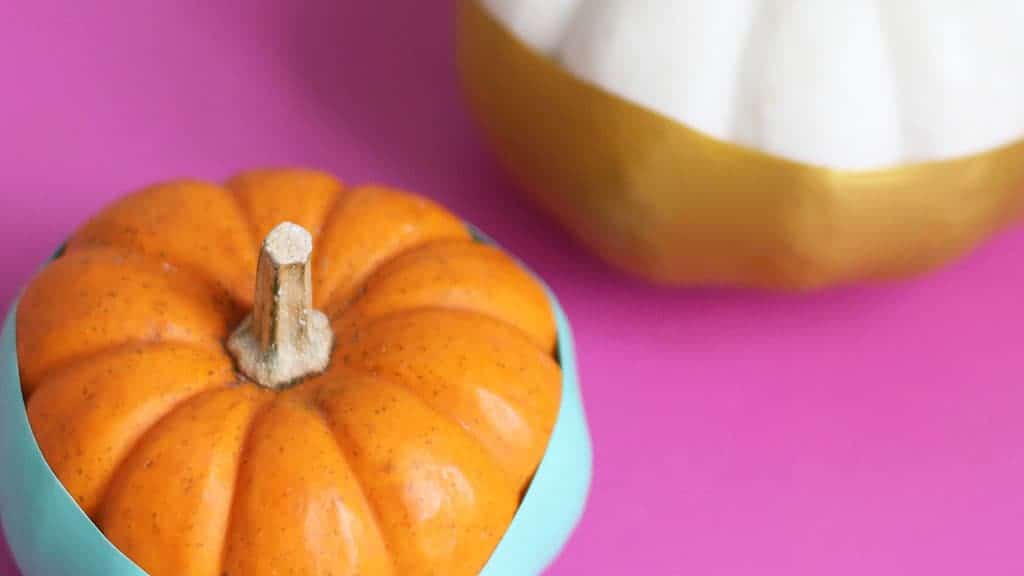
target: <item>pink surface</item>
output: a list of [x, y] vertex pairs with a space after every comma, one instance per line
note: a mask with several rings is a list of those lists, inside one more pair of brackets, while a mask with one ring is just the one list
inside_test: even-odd
[[[34, 269], [73, 228], [102, 204], [146, 182], [185, 174], [220, 180], [243, 166], [300, 163], [330, 169], [351, 182], [379, 181], [408, 187], [436, 197], [489, 232], [540, 272], [560, 295], [578, 334], [581, 375], [595, 443], [595, 477], [588, 513], [551, 575], [699, 574], [704, 575], [1024, 574], [1024, 338], [1024, 232], [1007, 233], [962, 262], [920, 281], [801, 297], [648, 288], [609, 272], [528, 206], [489, 155], [461, 105], [452, 68], [452, 8], [446, 3], [415, 1], [262, 1], [231, 9], [228, 2], [66, 2], [0, 2], [0, 301], [5, 307]], [[0, 574], [14, 573], [11, 561], [0, 551]]]

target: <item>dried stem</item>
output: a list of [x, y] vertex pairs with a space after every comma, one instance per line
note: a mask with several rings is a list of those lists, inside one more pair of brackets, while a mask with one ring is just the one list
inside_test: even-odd
[[334, 337], [326, 315], [312, 307], [311, 257], [312, 239], [306, 229], [287, 221], [273, 229], [264, 240], [258, 263], [254, 309], [228, 340], [228, 347], [245, 375], [262, 386], [274, 389], [280, 389], [302, 378], [325, 370], [329, 362]]

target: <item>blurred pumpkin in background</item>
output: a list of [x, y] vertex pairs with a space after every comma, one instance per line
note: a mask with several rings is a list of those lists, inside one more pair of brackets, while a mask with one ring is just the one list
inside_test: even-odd
[[501, 158], [531, 194], [584, 242], [615, 265], [657, 282], [803, 288], [920, 273], [955, 257], [1020, 217], [1024, 204], [1024, 4], [1017, 2], [761, 2], [753, 0], [460, 0], [457, 57], [469, 102]]

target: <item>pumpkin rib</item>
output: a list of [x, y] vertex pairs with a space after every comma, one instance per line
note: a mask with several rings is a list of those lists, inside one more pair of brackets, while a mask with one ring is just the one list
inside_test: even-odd
[[339, 306], [333, 296], [327, 303], [328, 318], [333, 318], [343, 314], [349, 310], [362, 293], [367, 289], [367, 285], [376, 274], [396, 260], [411, 253], [437, 242], [445, 242], [459, 239], [447, 238], [430, 238], [423, 241], [401, 247], [398, 251], [388, 255], [374, 264], [348, 294], [348, 299]]
[[37, 384], [33, 386], [29, 394], [23, 394], [24, 401], [28, 402], [46, 384], [64, 372], [98, 360], [109, 355], [114, 355], [123, 350], [138, 346], [155, 345], [183, 345], [205, 350], [225, 353], [222, 344], [219, 340], [206, 341], [169, 338], [165, 338], [157, 341], [140, 338], [120, 341], [109, 346], [70, 357], [66, 360], [43, 372], [36, 380]]
[[[317, 306], [330, 317], [338, 310], [346, 309], [353, 295], [357, 294], [368, 278], [383, 265], [397, 257], [428, 242], [441, 239], [471, 238], [469, 230], [459, 218], [429, 198], [418, 196], [396, 189], [381, 186], [365, 185], [350, 189], [344, 199], [324, 221], [323, 232], [317, 240], [314, 251], [321, 255], [314, 271], [314, 295]], [[402, 225], [383, 232], [396, 236], [396, 231], [411, 225], [420, 226], [419, 230], [407, 244], [403, 239], [380, 258], [372, 261], [348, 287], [343, 286], [344, 276], [334, 275], [325, 279], [322, 262], [337, 260], [337, 255], [324, 255], [328, 248], [329, 234], [347, 212], [347, 207], [359, 201], [369, 203], [361, 209], [366, 214], [373, 215], [375, 210], [385, 212], [390, 209], [400, 214], [389, 214], [386, 222], [396, 222]], [[316, 295], [327, 287], [327, 293], [321, 296]], [[324, 285], [329, 279], [333, 284]], [[413, 214], [402, 213], [411, 210]]]
[[382, 542], [387, 553], [393, 564], [395, 546], [388, 534], [383, 529], [380, 512], [377, 503], [369, 497], [365, 489], [365, 479], [358, 469], [349, 460], [348, 452], [337, 437], [339, 432], [329, 419], [322, 402], [322, 396], [327, 388], [331, 387], [333, 382], [327, 373], [314, 384], [312, 395], [317, 415], [331, 431], [331, 435], [343, 460], [356, 479], [360, 493], [366, 503], [373, 523], [381, 537]]
[[132, 442], [130, 448], [126, 450], [115, 469], [114, 473], [101, 492], [97, 500], [97, 504], [94, 512], [90, 517], [97, 515], [105, 506], [111, 487], [125, 462], [129, 461], [140, 447], [144, 445], [150, 436], [160, 429], [162, 423], [173, 417], [177, 413], [208, 395], [216, 393], [230, 386], [230, 383], [223, 385], [216, 385], [197, 391], [177, 402], [158, 418]]
[[[427, 399], [422, 393], [411, 386], [402, 378], [398, 377], [394, 378], [374, 373], [373, 377], [382, 379], [404, 389], [418, 402], [440, 419], [453, 424], [465, 433], [469, 439], [491, 458], [493, 464], [507, 475], [510, 480], [515, 480], [515, 474], [508, 470], [504, 464], [497, 459], [491, 450], [475, 435], [467, 429], [465, 423], [453, 415], [445, 413]], [[327, 418], [322, 407], [320, 394], [318, 389], [317, 400], [318, 410], [325, 419]], [[330, 380], [325, 380], [318, 388], [329, 388], [332, 384]]]
[[[125, 196], [95, 215], [73, 234], [67, 243], [66, 252], [71, 253], [93, 247], [104, 247], [147, 258], [157, 263], [188, 271], [228, 295], [236, 307], [243, 309], [251, 305], [251, 277], [256, 265], [253, 232], [245, 211], [232, 192], [220, 184], [196, 179], [182, 179], [168, 181], [141, 189]], [[182, 222], [183, 215], [176, 212], [182, 206], [190, 206], [197, 196], [221, 199], [213, 204], [224, 219], [195, 225], [194, 218], [209, 216], [205, 213], [191, 214]], [[176, 245], [172, 243], [165, 245], [155, 238], [179, 236], [204, 238], [204, 234], [218, 234], [205, 239], [206, 243]], [[225, 253], [207, 254], [212, 246]], [[212, 260], [219, 264], [207, 268], [203, 265]], [[235, 233], [244, 234], [239, 244]], [[174, 229], [188, 224], [189, 230]]]
[[[74, 245], [70, 242], [61, 256], [68, 254], [79, 254], [87, 250], [110, 250], [126, 255], [130, 254], [139, 258], [161, 265], [170, 265], [177, 273], [190, 277], [197, 283], [202, 285], [212, 294], [221, 295], [231, 303], [231, 311], [229, 324], [240, 322], [245, 315], [245, 311], [249, 304], [239, 300], [238, 296], [233, 294], [217, 280], [201, 270], [196, 266], [164, 254], [152, 254], [139, 249], [133, 246], [92, 244]], [[249, 219], [245, 218], [247, 230], [249, 227]]]
[[[72, 436], [73, 450], [82, 453], [83, 449], [91, 448], [93, 452], [103, 446], [92, 443], [95, 439], [95, 426], [110, 427], [111, 420], [96, 420], [96, 413], [104, 414], [128, 430], [137, 429], [134, 441], [121, 446], [120, 455], [106, 468], [108, 476], [87, 503], [75, 497], [90, 517], [102, 502], [106, 491], [121, 465], [134, 450], [136, 445], [147, 432], [178, 406], [199, 394], [229, 385], [217, 378], [227, 376], [227, 382], [235, 381], [231, 361], [221, 354], [185, 343], [166, 344], [134, 343], [116, 349], [107, 354], [89, 358], [89, 369], [77, 364], [55, 374], [45, 384], [38, 387], [26, 406], [31, 422], [42, 413], [43, 423], [56, 423], [62, 436], [68, 434], [67, 424], [73, 424], [77, 433]], [[173, 375], [170, 380], [147, 379], [144, 385], [149, 387], [144, 395], [133, 397], [132, 393], [152, 363], [159, 362], [165, 367], [184, 360], [204, 363], [209, 372], [202, 376], [183, 378], [181, 373]], [[53, 467], [57, 458], [49, 449], [57, 448], [48, 436], [50, 430], [43, 426], [34, 428], [38, 445]], [[158, 410], [152, 408], [152, 403], [176, 395], [180, 395]], [[147, 410], [154, 412], [149, 423], [132, 426], [131, 422], [141, 420]], [[88, 400], [94, 394], [106, 399], [110, 404], [98, 406]], [[109, 443], [102, 452], [108, 455], [115, 451]], [[106, 371], [89, 373], [91, 368], [103, 367]], [[102, 456], [87, 465], [102, 464]], [[77, 377], [82, 373], [90, 375], [88, 381]], [[60, 443], [61, 448], [70, 449], [67, 443]], [[88, 398], [84, 395], [86, 390], [92, 390]], [[218, 367], [228, 372], [217, 373]], [[180, 354], [196, 354], [191, 358]]]
[[229, 324], [234, 324], [243, 317], [248, 304], [242, 302], [234, 295], [208, 274], [194, 266], [163, 256], [158, 256], [127, 246], [108, 245], [104, 246], [96, 244], [76, 246], [72, 247], [69, 243], [65, 251], [66, 255], [77, 255], [89, 250], [109, 250], [124, 255], [130, 255], [149, 262], [155, 265], [168, 265], [178, 273], [191, 277], [198, 284], [203, 286], [213, 295], [222, 298], [231, 303], [231, 310]]
[[[353, 385], [372, 388], [377, 395], [381, 388], [391, 388], [403, 394], [392, 399], [398, 406], [407, 401], [417, 406], [412, 412], [428, 413], [445, 427], [443, 433], [432, 427], [433, 433], [454, 434], [463, 445], [475, 447], [476, 455], [485, 459], [483, 468], [492, 470], [497, 476], [514, 485], [515, 479], [484, 445], [458, 422], [450, 418], [428, 402], [416, 391], [396, 380], [380, 374], [357, 373], [347, 382], [343, 381], [346, 375], [337, 372], [317, 384], [314, 394], [314, 400], [322, 417], [334, 436], [340, 451], [347, 460], [362, 455], [364, 449], [353, 435], [350, 421], [344, 418], [338, 420], [327, 404], [336, 400], [338, 395], [347, 393], [362, 397], [367, 393], [346, 388]], [[363, 493], [374, 515], [374, 519], [389, 551], [393, 553], [402, 549], [401, 542], [406, 539], [393, 531], [393, 518], [385, 522], [387, 515], [381, 510], [380, 493], [369, 494], [364, 488]], [[382, 485], [374, 475], [387, 474], [389, 471], [364, 469], [367, 462], [358, 464], [349, 461], [350, 468], [356, 476], [361, 487]], [[387, 455], [395, 455], [395, 449], [404, 446], [385, 443]], [[402, 444], [415, 443], [411, 438], [402, 438]], [[487, 554], [488, 558], [499, 541], [495, 541]], [[392, 442], [397, 441], [394, 437], [383, 435]], [[395, 562], [395, 568], [401, 568], [401, 563]], [[427, 440], [427, 445], [432, 446], [431, 441]], [[408, 412], [408, 406], [401, 411]], [[397, 560], [402, 556], [392, 556]]]
[[[322, 255], [327, 236], [322, 232], [327, 232], [348, 204], [356, 200], [355, 192], [339, 195], [331, 209], [327, 214], [322, 225], [321, 234], [314, 238], [314, 244], [313, 253]], [[314, 262], [313, 274], [314, 294], [313, 292], [314, 306], [326, 313], [329, 319], [331, 318], [331, 311], [336, 305], [335, 299], [340, 297], [336, 295], [340, 286], [336, 284], [328, 289], [326, 295], [321, 297], [320, 292], [322, 288], [322, 279], [321, 264]]]
[[[363, 545], [374, 543], [381, 546], [365, 557], [366, 547], [345, 558], [366, 569], [366, 563], [377, 568], [364, 573], [383, 574], [382, 563], [390, 567], [393, 561], [359, 479], [318, 406], [305, 400], [305, 390], [294, 389], [276, 395], [251, 422], [244, 442], [231, 505], [231, 518], [226, 532], [228, 545], [222, 557], [222, 573], [249, 574], [253, 564], [248, 559], [253, 551], [264, 560], [281, 556], [268, 556], [266, 551], [259, 548], [260, 541], [267, 542], [260, 533], [282, 531], [285, 545], [296, 544], [294, 526], [275, 514], [265, 515], [274, 511], [308, 519], [304, 498], [318, 499], [329, 493], [328, 498], [342, 503], [365, 530], [354, 533]], [[325, 535], [321, 526], [301, 539], [311, 538], [314, 545], [345, 548], [348, 540], [343, 534]], [[243, 520], [254, 512], [267, 523], [254, 528]], [[321, 488], [304, 496], [296, 491], [308, 483]], [[280, 566], [259, 569], [260, 574], [279, 574]], [[314, 462], [304, 473], [298, 463]], [[282, 533], [270, 541], [276, 546], [282, 542]], [[321, 518], [333, 517], [332, 512], [320, 510]], [[290, 422], [290, 426], [280, 423], [282, 418]], [[324, 448], [331, 453], [325, 458]], [[254, 501], [253, 495], [264, 497]], [[342, 519], [343, 526], [349, 523]]]
[[235, 520], [235, 510], [238, 503], [238, 481], [248, 453], [250, 448], [254, 429], [254, 423], [272, 407], [277, 398], [271, 398], [258, 408], [250, 419], [241, 443], [240, 454], [234, 477], [234, 482], [231, 488], [231, 500], [228, 506], [228, 523], [225, 531], [225, 535], [220, 556], [221, 570], [223, 571], [227, 556], [230, 537]]
[[[369, 276], [346, 310], [357, 309], [360, 317], [376, 317], [383, 313], [430, 306], [478, 313], [520, 329], [545, 353], [553, 353], [557, 339], [555, 320], [547, 294], [534, 277], [516, 261], [492, 246], [470, 239], [435, 239], [408, 250], [384, 263]], [[366, 311], [367, 305], [376, 311]]]
[[[278, 180], [285, 180], [290, 177], [297, 179], [314, 176], [327, 182], [332, 189], [330, 193], [331, 197], [314, 224], [305, 218], [282, 215], [276, 219], [275, 225], [285, 221], [290, 221], [303, 227], [309, 232], [313, 239], [315, 248], [318, 239], [327, 221], [343, 197], [347, 195], [344, 183], [329, 173], [320, 171], [302, 170], [255, 169], [237, 173], [225, 182], [224, 186], [239, 204], [243, 214], [248, 224], [257, 250], [272, 227], [265, 230], [258, 228], [253, 209], [262, 205], [261, 199], [249, 204], [242, 197], [247, 191], [247, 186], [254, 186], [253, 181]], [[286, 182], [277, 182], [282, 188], [278, 191], [291, 197], [308, 194], [300, 188], [302, 182]], [[281, 206], [271, 206], [277, 212], [282, 208], [292, 208], [291, 203]]]
[[350, 462], [350, 456], [338, 436], [343, 434], [350, 445], [352, 441], [347, 431], [341, 426], [336, 426], [330, 421], [320, 400], [320, 392], [330, 385], [326, 382], [317, 387], [317, 411], [331, 432], [339, 452], [356, 479], [361, 493], [370, 513], [372, 521], [381, 537], [382, 542], [388, 555], [394, 566], [395, 551], [396, 546], [389, 531], [385, 530], [381, 519], [382, 515], [378, 504], [375, 499], [369, 497], [365, 489], [366, 479], [360, 470]]
[[370, 498], [365, 488], [366, 482], [363, 474], [350, 462], [348, 453], [337, 437], [338, 431], [331, 424], [323, 413], [322, 407], [317, 406], [319, 416], [330, 431], [339, 453], [348, 468], [356, 479], [356, 483], [360, 494], [366, 504], [369, 515], [369, 519], [373, 524], [379, 535], [386, 554], [394, 567], [395, 550], [396, 546], [389, 532], [384, 530], [379, 506], [375, 500]]
[[[366, 273], [364, 278], [352, 292], [348, 301], [338, 307], [337, 302], [328, 302], [328, 316], [332, 321], [349, 312], [364, 296], [369, 284], [379, 274], [397, 261], [419, 250], [427, 249], [435, 244], [463, 240], [450, 238], [432, 238], [423, 242], [409, 246], [383, 260]], [[475, 241], [470, 238], [470, 242]]]
[[194, 341], [169, 339], [157, 341], [135, 339], [115, 343], [109, 346], [94, 351], [81, 354], [70, 358], [66, 361], [51, 368], [42, 373], [29, 395], [22, 394], [25, 403], [29, 402], [35, 394], [66, 372], [75, 370], [89, 363], [101, 361], [108, 356], [112, 356], [134, 347], [144, 347], [168, 345], [176, 345], [192, 347], [200, 350], [221, 352], [233, 366], [234, 362], [224, 350], [220, 342], [213, 342], [203, 343]]
[[190, 277], [198, 284], [204, 287], [212, 295], [226, 300], [231, 303], [231, 318], [229, 323], [233, 323], [241, 319], [248, 304], [242, 302], [214, 278], [207, 273], [193, 265], [179, 261], [165, 255], [157, 255], [146, 252], [135, 247], [113, 244], [102, 244], [96, 243], [76, 244], [73, 237], [66, 245], [62, 251], [60, 257], [72, 256], [95, 250], [109, 251], [120, 255], [134, 257], [147, 262], [156, 266], [168, 266], [177, 273]]
[[[313, 254], [322, 254], [323, 245], [326, 241], [324, 232], [326, 232], [347, 204], [352, 203], [355, 194], [349, 193], [337, 194], [335, 201], [326, 215], [322, 224], [321, 233], [313, 238]], [[335, 293], [339, 290], [337, 285], [332, 287], [327, 295], [321, 298], [319, 292], [321, 288], [321, 275], [318, 263], [314, 260], [313, 266], [314, 307], [326, 313], [329, 319], [332, 317], [331, 310], [336, 306]], [[347, 309], [347, 304], [340, 306]]]
[[[362, 338], [361, 334], [375, 325], [394, 322], [404, 316], [413, 318], [434, 313], [459, 317], [484, 319], [507, 331], [523, 343], [526, 348], [536, 351], [540, 357], [547, 357], [557, 366], [557, 359], [537, 347], [528, 335], [518, 327], [476, 312], [441, 307], [428, 306], [398, 311], [362, 322], [357, 321], [336, 331], [339, 343], [332, 361], [356, 369], [369, 370], [374, 373], [390, 371], [392, 377], [387, 378], [401, 385], [433, 409], [439, 416], [457, 425], [473, 437], [513, 480], [529, 481], [541, 459], [537, 457], [525, 474], [518, 471], [500, 457], [500, 451], [497, 447], [489, 445], [479, 426], [475, 427], [455, 414], [455, 408], [447, 412], [429, 398], [411, 382], [410, 378], [423, 382], [422, 374], [403, 375], [395, 370], [372, 363], [350, 363], [350, 355], [346, 353], [346, 340], [349, 344], [354, 334], [357, 341]], [[531, 430], [536, 435], [548, 439], [556, 417], [561, 395], [560, 388], [553, 393], [552, 419], [543, 429]], [[521, 412], [532, 413], [537, 411], [537, 406], [522, 405], [522, 401], [495, 394], [500, 399], [518, 408], [531, 408]], [[482, 426], [492, 433], [497, 434], [490, 426]], [[546, 448], [546, 442], [540, 452], [541, 458]], [[402, 368], [409, 368], [403, 362]], [[489, 387], [488, 392], [495, 393]]]
[[143, 255], [97, 246], [64, 254], [37, 275], [18, 303], [18, 353], [23, 392], [29, 398], [37, 382], [68, 364], [124, 344], [167, 341], [222, 348], [222, 340], [236, 320], [239, 311], [232, 300], [223, 298], [227, 293], [214, 289], [186, 270], [168, 268]]
[[[356, 317], [346, 319], [343, 314], [332, 319], [332, 327], [338, 335], [355, 327], [366, 328], [378, 322], [383, 322], [398, 316], [434, 312], [476, 316], [481, 317], [500, 325], [504, 328], [516, 332], [524, 340], [531, 344], [536, 344], [530, 334], [520, 327], [501, 318], [475, 309], [441, 305], [426, 304], [393, 310], [386, 313], [369, 317]], [[551, 359], [560, 366], [557, 350], [549, 351], [539, 346], [535, 346], [543, 355]]]
[[254, 221], [238, 196], [238, 192], [226, 183], [222, 186], [230, 193], [228, 195], [237, 207], [249, 236], [249, 243], [258, 248], [262, 240], [256, 228]]
[[[357, 326], [363, 328], [367, 327], [379, 321], [385, 321], [401, 315], [433, 312], [446, 312], [479, 316], [500, 324], [504, 327], [518, 333], [521, 337], [546, 356], [558, 363], [557, 342], [554, 350], [549, 350], [537, 344], [533, 336], [520, 327], [492, 314], [472, 308], [430, 304], [425, 304], [395, 310], [385, 313], [368, 317], [362, 317], [353, 314], [349, 316], [345, 313], [338, 314], [332, 320], [332, 328], [336, 334], [341, 334]], [[351, 314], [351, 308], [346, 313]]]
[[443, 238], [431, 238], [419, 243], [409, 245], [383, 259], [368, 270], [363, 278], [348, 295], [349, 297], [345, 302], [340, 304], [332, 298], [324, 305], [329, 318], [333, 320], [343, 315], [351, 309], [363, 295], [367, 289], [367, 285], [375, 275], [396, 261], [412, 253], [436, 243], [457, 241], [461, 238]]
[[[160, 459], [183, 460], [186, 474], [190, 471], [194, 455], [182, 455], [180, 451], [187, 451], [187, 444], [169, 444], [169, 440], [176, 437], [175, 433], [212, 423], [216, 426], [238, 424], [247, 436], [256, 416], [274, 402], [274, 395], [256, 387], [244, 385], [238, 386], [219, 387], [203, 391], [181, 404], [153, 425], [139, 441], [122, 465], [116, 483], [112, 482], [97, 515], [97, 522], [106, 532], [115, 528], [110, 525], [125, 522], [124, 514], [131, 516], [135, 508], [130, 497], [138, 490], [132, 490], [130, 482], [145, 480], [146, 471], [139, 471], [139, 459], [161, 445], [167, 450], [160, 455]], [[232, 479], [231, 483], [218, 483], [215, 479], [211, 486], [223, 488], [232, 498], [222, 510], [223, 527], [214, 534], [226, 541], [231, 518], [231, 507], [237, 484], [238, 470], [244, 457], [244, 438], [240, 438], [234, 455], [238, 462], [231, 471]], [[158, 559], [164, 551], [153, 547], [153, 543], [132, 541], [133, 530], [125, 530], [121, 525], [110, 537], [117, 547], [128, 546], [150, 551], [148, 560]], [[164, 501], [156, 501], [158, 511], [168, 504], [172, 509], [167, 514], [173, 516], [180, 509], [174, 506], [176, 496], [193, 494], [190, 483], [186, 484], [182, 492], [166, 491], [171, 485], [158, 480]], [[212, 439], [212, 444], [201, 441], [202, 449], [211, 449], [206, 455], [216, 461], [222, 448], [230, 447], [231, 436], [219, 436]], [[215, 468], [200, 465], [196, 479], [209, 481], [216, 472]], [[216, 560], [210, 574], [221, 574], [223, 562], [223, 545], [216, 550]], [[190, 551], [184, 559], [179, 554], [186, 549], [170, 550], [172, 557], [177, 552], [179, 556], [174, 562], [190, 564], [196, 560]], [[207, 413], [208, 418], [202, 421], [194, 420], [182, 426], [182, 420], [190, 411], [192, 416]], [[162, 569], [158, 574], [180, 573]], [[194, 517], [185, 521], [190, 527]], [[148, 463], [143, 463], [142, 468], [149, 469]], [[125, 495], [129, 496], [127, 507], [125, 503]], [[218, 418], [209, 418], [210, 414], [216, 414]], [[127, 537], [127, 542], [119, 540]]]

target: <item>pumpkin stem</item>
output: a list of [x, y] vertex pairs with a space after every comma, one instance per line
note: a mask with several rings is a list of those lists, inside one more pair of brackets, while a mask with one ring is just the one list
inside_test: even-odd
[[312, 307], [311, 263], [312, 239], [308, 231], [294, 223], [284, 222], [273, 229], [264, 240], [257, 267], [256, 287], [253, 312], [243, 321], [229, 339], [227, 345], [242, 372], [260, 385], [272, 389], [280, 389], [302, 378], [325, 370], [330, 359], [333, 336], [327, 316]]

